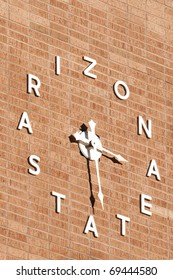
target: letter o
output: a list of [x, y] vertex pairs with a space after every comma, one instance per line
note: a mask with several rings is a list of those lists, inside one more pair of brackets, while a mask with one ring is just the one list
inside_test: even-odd
[[[120, 99], [123, 100], [129, 99], [128, 98], [130, 94], [129, 88], [128, 87], [125, 82], [124, 82], [120, 80], [118, 80], [114, 85], [113, 87], [115, 95]], [[121, 85], [123, 87], [125, 91], [125, 95], [121, 95], [118, 90], [119, 85]]]

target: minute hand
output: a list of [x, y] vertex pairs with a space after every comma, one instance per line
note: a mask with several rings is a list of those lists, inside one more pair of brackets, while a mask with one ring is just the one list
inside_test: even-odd
[[98, 196], [100, 200], [103, 210], [104, 208], [103, 201], [103, 197], [104, 197], [102, 192], [100, 180], [99, 169], [98, 160], [95, 160], [96, 166], [96, 171], [98, 182], [99, 189]]
[[110, 154], [115, 157], [115, 159], [121, 163], [122, 162], [129, 162], [120, 155], [115, 154], [108, 150], [102, 147], [99, 147], [98, 150], [102, 152], [106, 152], [106, 153]]

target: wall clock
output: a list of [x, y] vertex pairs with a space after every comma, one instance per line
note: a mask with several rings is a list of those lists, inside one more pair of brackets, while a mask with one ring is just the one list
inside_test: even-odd
[[[98, 196], [102, 210], [104, 211], [104, 185], [102, 185], [99, 170], [99, 162], [103, 153], [105, 153], [114, 158], [115, 163], [130, 164], [127, 159], [128, 155], [123, 156], [119, 154], [115, 153], [104, 147], [101, 139], [101, 135], [96, 135], [96, 123], [91, 119], [89, 122], [90, 129], [81, 130], [72, 134], [79, 146], [79, 150], [86, 159], [90, 161], [95, 161], [95, 167], [98, 185]], [[141, 116], [137, 116], [136, 121], [136, 125], [137, 129], [136, 132], [139, 136], [143, 134], [150, 140], [152, 137], [152, 120], [146, 120]], [[113, 84], [113, 94], [123, 102], [129, 98], [130, 98], [130, 91], [127, 85], [124, 81], [118, 80]], [[41, 81], [38, 76], [36, 76], [31, 73], [27, 75], [27, 94], [34, 93], [36, 97], [41, 97], [40, 91], [41, 85]], [[152, 205], [151, 203], [152, 197], [148, 194], [141, 193], [139, 201], [140, 205], [139, 210], [141, 214], [151, 216], [152, 214], [151, 209]], [[30, 166], [28, 169], [28, 173], [33, 176], [39, 176], [41, 169], [39, 164], [42, 159], [37, 155], [31, 154], [28, 159], [28, 163]], [[23, 112], [20, 117], [18, 126], [18, 130], [26, 129], [29, 134], [33, 134], [33, 129], [27, 112]], [[157, 181], [161, 181], [159, 170], [155, 159], [151, 159], [148, 165], [148, 169], [146, 173], [146, 177], [154, 176]], [[97, 64], [96, 60], [84, 55], [83, 60], [90, 63], [88, 67], [83, 72], [84, 75], [90, 79], [97, 79], [97, 76], [91, 72]], [[84, 228], [84, 233], [86, 234], [92, 232], [95, 237], [99, 237], [96, 224], [93, 215], [90, 215]], [[61, 205], [64, 199], [68, 199], [65, 195], [60, 192], [56, 192], [52, 189], [51, 195], [55, 196], [56, 208], [56, 213], [61, 213]], [[122, 236], [126, 235], [126, 223], [130, 221], [130, 217], [117, 213], [115, 213], [115, 217], [120, 220], [120, 232]], [[60, 66], [61, 61], [59, 56], [55, 56], [55, 73], [58, 77], [61, 73]], [[123, 93], [119, 90], [123, 88]], [[123, 168], [126, 168], [124, 164]]]

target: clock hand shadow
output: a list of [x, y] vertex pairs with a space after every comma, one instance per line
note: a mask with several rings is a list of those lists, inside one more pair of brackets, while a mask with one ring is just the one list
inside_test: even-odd
[[[75, 139], [74, 135], [71, 134], [69, 137], [70, 144], [71, 143], [77, 143], [79, 142]], [[82, 124], [80, 128], [80, 131], [86, 131], [87, 132], [88, 127], [84, 124]]]
[[70, 135], [69, 138], [70, 143], [77, 143], [77, 142], [74, 136], [72, 135]]
[[[89, 180], [90, 190], [91, 195], [90, 198], [92, 208], [93, 212], [94, 215], [95, 196], [94, 198], [93, 189], [92, 183], [91, 176], [90, 168], [89, 159], [85, 159], [87, 160], [87, 167]], [[78, 143], [73, 135], [70, 135], [69, 138], [70, 143]], [[85, 126], [84, 128], [84, 123], [81, 127], [82, 129], [86, 131], [87, 127]], [[83, 156], [81, 152], [80, 151], [81, 156]]]
[[90, 168], [89, 159], [87, 159], [87, 167], [89, 179], [90, 189], [91, 196], [90, 197], [91, 204], [93, 212], [94, 215], [94, 209], [95, 201], [95, 197], [94, 197], [92, 184], [91, 175]]
[[107, 158], [113, 162], [114, 163], [122, 165], [123, 164], [114, 158], [116, 157], [110, 157], [106, 155], [102, 154], [102, 156]]

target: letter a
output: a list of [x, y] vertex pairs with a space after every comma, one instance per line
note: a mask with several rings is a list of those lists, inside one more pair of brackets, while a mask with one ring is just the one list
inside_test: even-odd
[[31, 134], [33, 133], [31, 125], [29, 119], [27, 112], [23, 112], [21, 116], [21, 118], [18, 126], [17, 129], [21, 130], [23, 127], [27, 129], [30, 134]]
[[95, 218], [91, 215], [90, 215], [87, 222], [84, 232], [86, 235], [89, 231], [93, 232], [93, 233], [95, 237], [99, 237], [96, 226], [94, 219]]
[[147, 173], [147, 177], [150, 177], [151, 175], [155, 175], [158, 181], [160, 181], [161, 180], [158, 168], [155, 160], [153, 160], [155, 159], [151, 160], [149, 168]]

